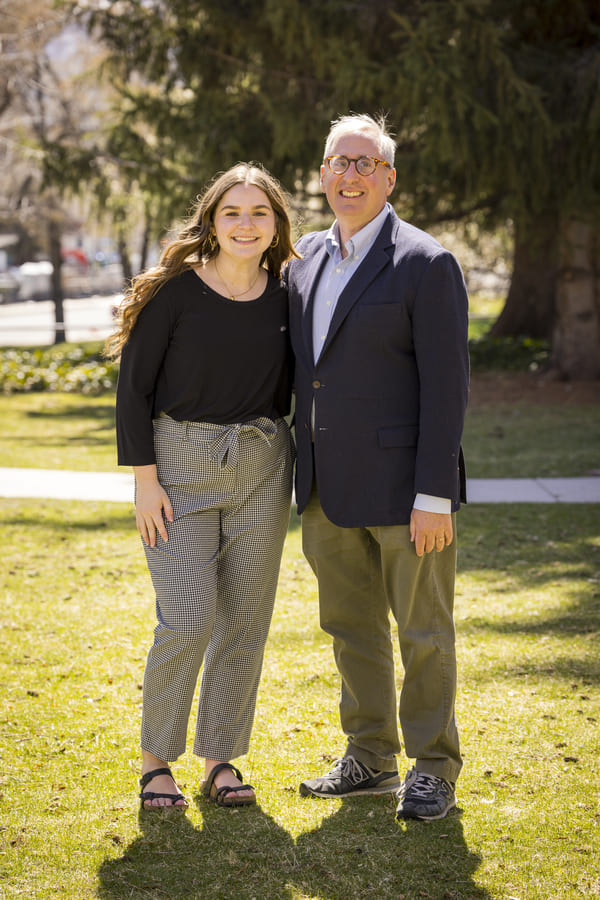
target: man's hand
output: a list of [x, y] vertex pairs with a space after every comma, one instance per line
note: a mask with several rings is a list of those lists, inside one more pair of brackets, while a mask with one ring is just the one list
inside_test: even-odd
[[434, 550], [438, 553], [453, 541], [453, 535], [452, 518], [450, 514], [437, 513], [429, 512], [413, 508], [410, 521], [410, 536], [415, 545], [416, 552], [419, 557]]

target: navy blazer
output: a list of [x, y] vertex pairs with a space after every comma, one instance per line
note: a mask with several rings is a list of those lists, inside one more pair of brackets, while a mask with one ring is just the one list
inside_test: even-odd
[[[431, 236], [401, 220], [391, 211], [374, 243], [340, 295], [318, 363], [313, 362], [312, 311], [315, 289], [327, 255], [325, 244], [326, 231], [307, 234], [297, 245], [303, 259], [292, 260], [285, 274], [289, 290], [291, 338], [296, 357], [295, 414], [297, 452], [296, 498], [300, 514], [307, 504], [315, 474], [324, 514], [337, 525], [348, 527], [408, 524], [416, 493], [451, 498], [453, 511], [465, 500], [465, 478], [461, 440], [468, 393], [468, 301], [463, 276], [456, 259]], [[314, 456], [310, 414], [314, 402]]]

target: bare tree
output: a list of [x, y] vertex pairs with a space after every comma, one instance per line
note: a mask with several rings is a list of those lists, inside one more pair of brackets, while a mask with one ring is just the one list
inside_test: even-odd
[[111, 85], [98, 75], [105, 52], [66, 11], [57, 9], [51, 0], [3, 0], [0, 10], [0, 221], [13, 226], [17, 223], [31, 234], [38, 247], [49, 259], [53, 267], [51, 290], [55, 313], [55, 342], [64, 341], [63, 234], [81, 224], [74, 215], [74, 197], [86, 197], [93, 214], [110, 222], [117, 236], [121, 257], [125, 264], [124, 282], [131, 277], [130, 256], [128, 245], [128, 214], [139, 218], [143, 206], [135, 181], [128, 173], [125, 179], [120, 177], [119, 161], [113, 158], [107, 144], [111, 111]]
[[48, 43], [64, 28], [64, 16], [55, 10], [51, 3], [38, 0], [19, 2], [5, 1], [0, 8], [0, 85], [0, 168], [3, 174], [0, 179], [0, 215], [6, 223], [17, 221], [31, 233], [38, 244], [48, 252], [53, 266], [52, 293], [55, 306], [56, 342], [64, 340], [61, 235], [64, 216], [58, 191], [44, 183], [43, 145], [53, 137], [57, 127], [64, 128], [65, 106], [61, 102], [55, 74], [47, 54]]

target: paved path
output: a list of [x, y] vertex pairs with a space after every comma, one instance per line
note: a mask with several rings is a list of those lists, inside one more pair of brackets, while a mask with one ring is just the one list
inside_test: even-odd
[[[0, 468], [0, 497], [64, 499], [71, 500], [94, 500], [133, 503], [133, 475], [129, 472], [106, 473], [16, 468]], [[523, 502], [546, 503], [566, 502], [573, 503], [600, 503], [600, 477], [582, 478], [494, 479], [468, 479], [467, 492], [470, 503], [519, 503]]]
[[0, 468], [0, 497], [39, 498], [77, 500], [98, 500], [133, 503], [134, 481], [132, 472], [115, 473], [33, 469], [25, 468]]

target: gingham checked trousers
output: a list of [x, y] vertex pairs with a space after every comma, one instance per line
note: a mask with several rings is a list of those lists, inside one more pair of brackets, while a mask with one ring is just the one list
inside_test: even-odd
[[288, 526], [292, 484], [293, 444], [286, 421], [259, 418], [247, 423], [222, 426], [206, 423], [178, 422], [163, 414], [154, 421], [154, 438], [159, 481], [168, 494], [174, 510], [174, 523], [167, 523], [168, 542], [157, 535], [157, 546], [144, 548], [156, 596], [157, 625], [146, 665], [143, 690], [142, 747], [164, 761], [173, 761], [185, 751], [188, 723], [199, 672], [203, 664], [193, 753], [201, 757], [225, 761], [247, 753], [265, 645], [272, 616], [282, 550]]

